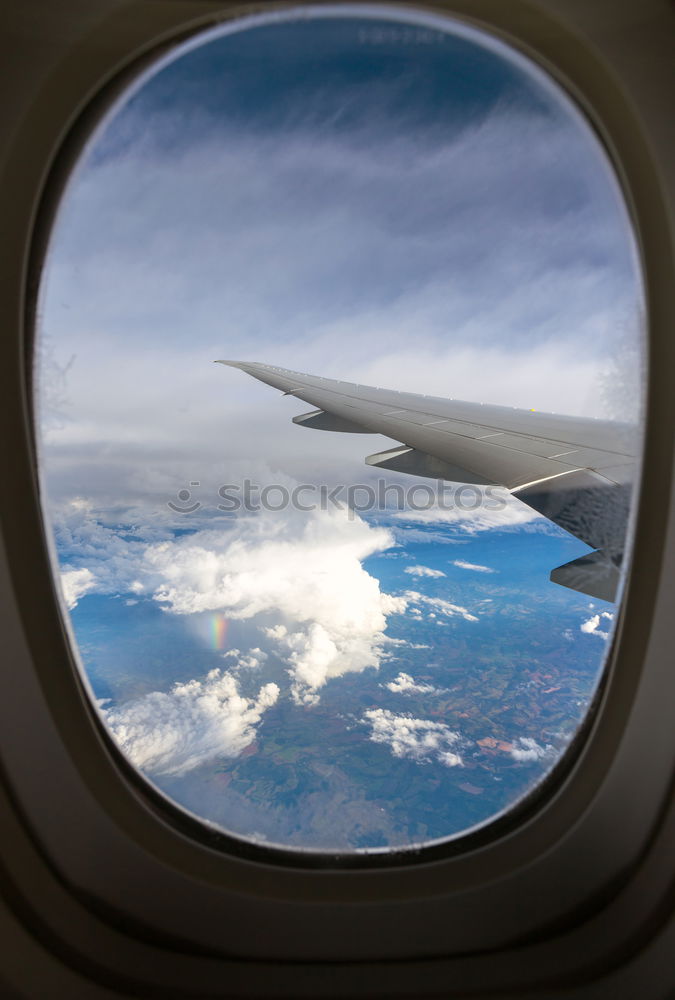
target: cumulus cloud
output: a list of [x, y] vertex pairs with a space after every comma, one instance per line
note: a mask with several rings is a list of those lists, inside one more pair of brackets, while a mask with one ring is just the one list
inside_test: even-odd
[[533, 738], [525, 737], [519, 737], [510, 751], [511, 756], [517, 761], [522, 762], [527, 762], [540, 760], [554, 756], [556, 752], [554, 747], [548, 743], [544, 748], [536, 742]]
[[[364, 559], [393, 545], [393, 536], [387, 528], [374, 526], [337, 508], [305, 514], [291, 510], [243, 516], [216, 529], [207, 529], [176, 536], [162, 529], [159, 542], [143, 543], [141, 533], [123, 533], [101, 525], [90, 510], [71, 510], [60, 532], [60, 543], [79, 555], [82, 566], [80, 583], [104, 593], [136, 593], [151, 597], [170, 614], [189, 615], [216, 611], [236, 620], [255, 620], [289, 670], [294, 700], [310, 704], [317, 701], [317, 692], [330, 678], [380, 665], [388, 615], [405, 612], [407, 598], [383, 593], [378, 580], [362, 568]], [[254, 667], [262, 657], [254, 648], [239, 665]]]
[[233, 659], [235, 662], [232, 669], [254, 670], [262, 666], [268, 658], [268, 654], [258, 647], [254, 647], [243, 654], [239, 649], [234, 648], [223, 654], [223, 659]]
[[459, 734], [449, 729], [446, 724], [394, 713], [384, 709], [374, 709], [366, 712], [362, 718], [371, 726], [370, 741], [388, 745], [393, 755], [400, 758], [408, 758], [420, 763], [436, 761], [448, 767], [461, 766], [462, 762], [461, 756], [451, 748], [456, 746], [460, 740]]
[[604, 611], [594, 615], [579, 626], [582, 633], [595, 635], [603, 639], [609, 639], [609, 632], [600, 628], [603, 618], [610, 623], [615, 615], [611, 612]]
[[383, 685], [393, 693], [416, 694], [431, 693], [437, 690], [433, 685], [425, 683], [419, 683], [414, 680], [412, 676], [405, 672], [400, 672], [394, 680]]
[[155, 691], [115, 708], [102, 708], [103, 716], [121, 750], [136, 767], [154, 775], [180, 775], [218, 757], [235, 757], [253, 740], [257, 726], [266, 710], [277, 702], [279, 687], [273, 683], [263, 685], [255, 698], [242, 697], [233, 674], [214, 669], [203, 678], [176, 684], [168, 693]]
[[446, 577], [445, 573], [439, 570], [420, 565], [405, 567], [405, 573], [419, 577], [426, 577], [433, 578]]
[[452, 562], [454, 566], [467, 570], [482, 573], [492, 573], [496, 572], [493, 568], [479, 564], [470, 563], [464, 560], [459, 559]]
[[68, 608], [71, 610], [76, 607], [80, 598], [92, 590], [96, 586], [96, 582], [93, 573], [87, 568], [66, 570], [61, 573], [61, 584], [63, 596]]
[[431, 618], [437, 617], [437, 612], [449, 617], [461, 617], [465, 620], [475, 622], [479, 620], [478, 617], [470, 613], [465, 607], [454, 604], [442, 598], [428, 596], [417, 591], [409, 590], [405, 592], [405, 598], [407, 603], [412, 606], [413, 612], [418, 611], [421, 617], [420, 605], [433, 609], [427, 614]]
[[172, 613], [181, 614], [218, 610], [237, 620], [272, 614], [281, 619], [266, 632], [286, 658], [293, 681], [292, 694], [297, 701], [311, 703], [317, 701], [315, 692], [330, 678], [378, 664], [388, 614], [405, 611], [406, 599], [381, 593], [379, 582], [362, 568], [362, 560], [392, 544], [392, 536], [385, 528], [373, 528], [360, 519], [351, 520], [341, 511], [329, 511], [302, 518], [292, 515], [285, 519], [273, 516], [240, 519], [230, 532], [206, 532], [147, 548], [144, 562], [160, 581], [153, 598]]

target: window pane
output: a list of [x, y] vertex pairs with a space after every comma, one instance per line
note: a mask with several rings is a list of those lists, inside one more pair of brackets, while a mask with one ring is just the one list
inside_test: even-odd
[[396, 11], [326, 8], [239, 21], [180, 46], [141, 78], [98, 126], [72, 175], [55, 225], [45, 270], [35, 364], [45, 519], [53, 531], [55, 564], [84, 676], [112, 738], [148, 781], [188, 812], [241, 838], [301, 850], [352, 852], [417, 846], [461, 835], [507, 811], [550, 774], [590, 709], [615, 621], [638, 448], [642, 384], [641, 284], [631, 229], [615, 178], [592, 130], [557, 85], [506, 46], [452, 21]]

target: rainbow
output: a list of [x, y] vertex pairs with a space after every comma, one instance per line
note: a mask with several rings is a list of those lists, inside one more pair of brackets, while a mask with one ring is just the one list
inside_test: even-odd
[[225, 647], [229, 622], [223, 615], [213, 614], [211, 621], [211, 638], [213, 650], [222, 651]]

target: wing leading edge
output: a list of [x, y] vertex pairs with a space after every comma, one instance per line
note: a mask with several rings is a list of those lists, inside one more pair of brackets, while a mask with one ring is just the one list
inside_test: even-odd
[[601, 420], [558, 415], [389, 390], [314, 376], [256, 362], [220, 361], [317, 408], [292, 419], [300, 426], [337, 432], [382, 434], [400, 443], [397, 447], [368, 456], [365, 462], [374, 467], [461, 483], [500, 486], [596, 550], [551, 572], [552, 581], [606, 601], [614, 600], [619, 582], [634, 466], [634, 429], [628, 425]]

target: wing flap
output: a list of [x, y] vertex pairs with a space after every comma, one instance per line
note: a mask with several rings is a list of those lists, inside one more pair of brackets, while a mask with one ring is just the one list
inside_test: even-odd
[[455, 465], [451, 465], [431, 455], [406, 446], [402, 446], [371, 455], [366, 457], [366, 463], [371, 466], [423, 477], [445, 480], [451, 482], [465, 483], [483, 485], [491, 485], [493, 481], [483, 479], [472, 472]]
[[293, 417], [292, 419], [295, 424], [317, 430], [324, 430], [332, 432], [355, 433], [369, 433], [362, 425], [319, 409]]
[[615, 601], [621, 575], [620, 569], [603, 551], [595, 551], [558, 567], [551, 571], [550, 576], [551, 581], [557, 584], [601, 600], [611, 602]]

